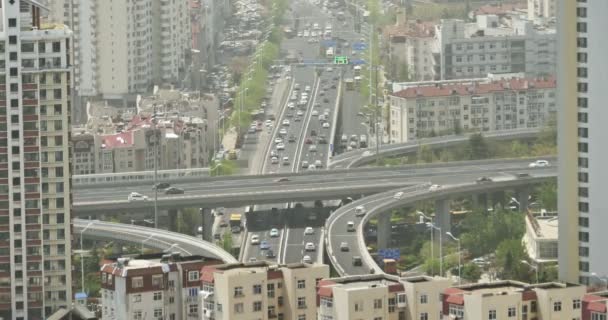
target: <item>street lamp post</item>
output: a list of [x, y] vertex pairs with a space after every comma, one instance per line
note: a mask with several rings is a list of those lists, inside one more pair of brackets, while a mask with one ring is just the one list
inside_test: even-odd
[[461, 274], [462, 262], [461, 255], [462, 257], [461, 248], [461, 241], [460, 239], [455, 237], [451, 232], [446, 232], [446, 236], [447, 235], [455, 241], [457, 242], [458, 248], [458, 283], [460, 286], [461, 282]]
[[[434, 244], [434, 237], [433, 235], [435, 230], [439, 231], [439, 245], [440, 271], [440, 275], [443, 276], [443, 264], [442, 243], [442, 229], [439, 227], [435, 226], [435, 224], [431, 222], [430, 222], [426, 224], [430, 228], [431, 232], [431, 257], [433, 260], [434, 256], [433, 250]], [[417, 210], [417, 214], [422, 217], [428, 220], [432, 221], [433, 219], [427, 216], [422, 212]], [[431, 266], [431, 272], [434, 272], [433, 266]]]
[[604, 285], [607, 291], [608, 289], [608, 279], [605, 278], [607, 277], [603, 277], [594, 272], [590, 274], [592, 275], [591, 276], [596, 278], [600, 280]]
[[157, 188], [158, 180], [158, 161], [159, 153], [158, 155], [159, 147], [158, 149], [159, 140], [159, 136], [157, 131], [156, 122], [156, 106], [154, 106], [154, 113], [152, 117], [153, 133], [153, 137], [150, 137], [154, 144], [154, 154], [155, 152], [154, 161], [154, 193], [155, 191], [154, 198], [154, 228], [158, 228], [158, 208], [157, 204], [158, 196], [158, 186]]
[[534, 265], [525, 260], [521, 260], [520, 262], [528, 266], [535, 271], [536, 281], [537, 284], [539, 282], [539, 278], [538, 265]]
[[83, 244], [83, 235], [86, 230], [95, 222], [91, 221], [85, 227], [80, 233], [80, 252], [81, 274], [81, 291], [84, 292], [84, 272], [85, 274], [84, 265]]

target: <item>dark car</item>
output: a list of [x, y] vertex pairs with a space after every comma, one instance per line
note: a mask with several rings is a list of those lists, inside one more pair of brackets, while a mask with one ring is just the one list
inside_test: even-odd
[[325, 97], [323, 100], [324, 103], [329, 103], [329, 98]]
[[327, 141], [325, 136], [324, 135], [320, 135], [318, 138], [318, 143], [321, 144], [327, 144]]
[[478, 183], [488, 183], [493, 181], [492, 179], [486, 176], [483, 176], [479, 178], [475, 181]]
[[184, 194], [184, 189], [173, 187], [171, 187], [165, 190], [165, 194], [169, 195], [170, 194]]
[[273, 250], [267, 250], [265, 256], [267, 258], [275, 258], [275, 254], [274, 254]]
[[313, 142], [311, 138], [306, 138], [305, 143], [306, 144], [312, 144]]
[[362, 260], [361, 256], [353, 256], [352, 260], [353, 264], [353, 266], [362, 266]]
[[309, 135], [313, 136], [317, 136], [317, 134], [316, 130], [311, 130], [311, 134]]
[[158, 190], [166, 189], [170, 187], [170, 184], [165, 182], [160, 182], [153, 186], [153, 190], [159, 189]]
[[294, 142], [296, 141], [296, 137], [294, 135], [290, 135], [288, 139], [288, 142]]
[[531, 177], [529, 173], [517, 173], [517, 177], [520, 178], [527, 178]]

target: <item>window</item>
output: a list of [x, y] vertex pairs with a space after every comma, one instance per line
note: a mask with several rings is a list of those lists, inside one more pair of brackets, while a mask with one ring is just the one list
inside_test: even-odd
[[363, 311], [364, 307], [363, 309], [363, 302], [361, 301], [357, 301], [359, 302], [355, 302], [354, 307], [355, 312], [359, 312]]
[[191, 297], [197, 297], [198, 295], [199, 289], [197, 288], [189, 288], [188, 291], [188, 296]]
[[138, 310], [133, 312], [133, 319], [136, 320], [143, 320], [142, 310]]
[[297, 288], [300, 289], [304, 289], [306, 287], [305, 284], [305, 280], [298, 280], [297, 283]]
[[130, 281], [132, 282], [131, 286], [133, 287], [131, 288], [139, 288], [143, 287], [143, 277], [135, 277]]
[[606, 315], [605, 313], [600, 313], [592, 312], [591, 315], [591, 320], [607, 320]]
[[581, 309], [581, 300], [579, 299], [574, 299], [573, 302], [573, 309], [576, 310]]
[[488, 320], [495, 320], [497, 319], [497, 315], [496, 310], [489, 310], [488, 313]]
[[234, 290], [234, 296], [237, 297], [243, 296], [243, 288], [241, 287], [235, 287]]
[[262, 292], [262, 286], [260, 285], [253, 285], [253, 294], [261, 294]]
[[332, 308], [333, 306], [333, 299], [328, 297], [321, 297], [320, 301], [320, 305], [327, 308]]
[[267, 296], [270, 298], [274, 298], [275, 294], [275, 288], [273, 283], [269, 283], [271, 284], [267, 284]]
[[9, 18], [8, 21], [8, 25], [10, 28], [14, 28], [17, 27], [17, 19], [15, 18]]
[[243, 303], [238, 303], [234, 304], [234, 312], [237, 313], [243, 313]]
[[158, 308], [154, 309], [154, 318], [162, 318], [163, 315], [162, 308]]
[[553, 303], [553, 311], [556, 312], [560, 312], [562, 310], [562, 306], [561, 301], [558, 301]]
[[163, 283], [163, 275], [153, 275], [152, 278], [152, 286], [157, 287], [162, 287]]
[[262, 310], [262, 302], [260, 301], [257, 301], [253, 302], [253, 310], [254, 312], [258, 312]]
[[578, 17], [584, 18], [587, 17], [587, 8], [583, 7], [578, 7], [576, 10], [577, 14], [577, 18]]
[[188, 274], [188, 281], [198, 281], [199, 279], [199, 271], [189, 271]]
[[507, 316], [510, 317], [515, 317], [516, 315], [516, 308], [514, 307], [510, 307], [508, 308], [508, 312]]
[[397, 294], [397, 302], [398, 304], [402, 304], [406, 303], [406, 295], [404, 294]]
[[141, 302], [141, 294], [137, 294], [133, 295], [132, 301], [135, 303]]
[[530, 312], [532, 313], [536, 313], [537, 311], [537, 302], [535, 301], [531, 301], [530, 306]]
[[198, 305], [196, 304], [190, 304], [188, 308], [188, 313], [191, 314], [197, 314], [198, 312]]
[[155, 301], [159, 301], [162, 300], [162, 292], [158, 291], [160, 292], [154, 292], [153, 296], [153, 300]]
[[380, 299], [374, 299], [374, 309], [381, 309], [382, 307], [382, 300]]
[[297, 299], [297, 303], [298, 309], [305, 309], [306, 307], [306, 298], [304, 297], [298, 297]]
[[451, 304], [449, 306], [449, 314], [461, 319], [463, 318], [464, 314], [463, 306], [459, 305]]
[[298, 316], [297, 320], [306, 320], [306, 316], [305, 314], [302, 314], [298, 315]]
[[429, 319], [428, 314], [429, 313], [424, 312], [422, 313], [420, 313], [420, 318], [418, 319], [423, 320], [427, 320]]
[[53, 42], [52, 47], [53, 52], [55, 52], [56, 53], [61, 51], [61, 47], [60, 42]]

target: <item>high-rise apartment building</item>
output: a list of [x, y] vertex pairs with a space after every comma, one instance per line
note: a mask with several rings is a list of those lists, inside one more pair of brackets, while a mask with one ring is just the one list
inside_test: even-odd
[[70, 222], [71, 218], [70, 143], [70, 122], [71, 58], [70, 53], [72, 32], [62, 25], [45, 25], [40, 22], [41, 11], [46, 10], [36, 0], [1, 0], [0, 50], [0, 107], [0, 318], [13, 320], [30, 319], [44, 319], [60, 307], [70, 306], [72, 301], [71, 232]]
[[152, 85], [166, 83], [178, 83], [183, 80], [185, 69], [185, 57], [191, 47], [191, 27], [189, 17], [189, 1], [153, 0], [129, 1], [62, 0], [53, 0], [48, 20], [63, 23], [75, 30], [73, 53], [76, 67], [74, 85], [78, 96], [100, 96], [111, 99], [122, 98], [130, 94], [147, 92], [151, 90]]
[[528, 14], [528, 18], [531, 20], [540, 19], [538, 18], [544, 19], [548, 19], [556, 17], [556, 8], [557, 10], [556, 0], [528, 0], [528, 8], [527, 6]]
[[203, 308], [201, 320], [283, 319], [288, 320], [305, 320], [316, 319], [316, 293], [317, 285], [320, 280], [329, 276], [329, 266], [325, 265], [296, 264], [280, 265], [270, 265], [264, 261], [255, 263], [217, 265], [203, 267], [201, 275], [201, 295]]
[[605, 34], [608, 29], [608, 21], [605, 16], [608, 12], [608, 2], [600, 0], [573, 1], [569, 0], [559, 0], [558, 15], [559, 51], [558, 58], [558, 139], [559, 161], [558, 184], [559, 238], [559, 275], [562, 280], [579, 282], [586, 284], [592, 281], [600, 282], [597, 278], [608, 276], [608, 257], [603, 249], [608, 240], [608, 234], [604, 231], [608, 223], [606, 192], [608, 181], [608, 171], [603, 167], [608, 161], [608, 152], [605, 141], [608, 136], [605, 121], [608, 117], [608, 110], [604, 105], [608, 98], [608, 94], [605, 88], [608, 65], [604, 59], [608, 54], [608, 44], [605, 40]]

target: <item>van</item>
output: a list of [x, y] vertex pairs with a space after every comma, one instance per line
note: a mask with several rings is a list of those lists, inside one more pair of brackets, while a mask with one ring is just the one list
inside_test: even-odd
[[343, 134], [341, 138], [341, 142], [343, 143], [347, 143], [348, 141], [348, 136], [345, 134]]
[[365, 135], [360, 135], [360, 138], [359, 143], [361, 148], [366, 148], [367, 146], [367, 136]]
[[347, 231], [350, 232], [354, 232], [355, 230], [354, 222], [352, 221], [348, 221], [347, 224]]

